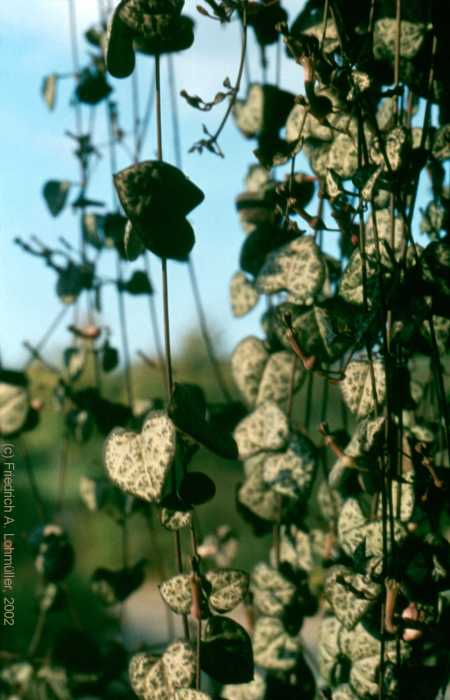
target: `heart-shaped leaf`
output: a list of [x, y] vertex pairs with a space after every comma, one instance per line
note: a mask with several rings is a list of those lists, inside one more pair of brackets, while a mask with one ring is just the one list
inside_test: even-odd
[[294, 95], [271, 85], [261, 85], [256, 83], [249, 86], [247, 95], [245, 100], [236, 100], [233, 109], [233, 114], [239, 129], [247, 138], [255, 137], [264, 132], [277, 132], [283, 126], [288, 115], [294, 104]]
[[[186, 177], [180, 170], [169, 164], [162, 161], [145, 161], [127, 168], [114, 175], [114, 182], [121, 203], [128, 217], [147, 248], [161, 257], [185, 260], [194, 244], [194, 236], [191, 226], [184, 217], [204, 200], [204, 193]], [[170, 229], [170, 237], [166, 234]]]
[[184, 476], [178, 489], [179, 496], [183, 502], [192, 505], [201, 505], [213, 499], [216, 492], [216, 487], [213, 481], [206, 475], [201, 472], [187, 472]]
[[192, 604], [192, 585], [190, 575], [185, 574], [181, 574], [164, 581], [159, 587], [160, 593], [163, 599], [170, 609], [177, 614], [184, 615], [189, 614]]
[[202, 390], [197, 385], [187, 384], [175, 384], [168, 410], [170, 416], [177, 428], [216, 454], [226, 459], [236, 459], [238, 455], [237, 446], [232, 436], [226, 433], [218, 433], [209, 422], [206, 417], [206, 402]]
[[174, 425], [165, 412], [161, 411], [155, 411], [150, 414], [145, 423], [140, 434], [136, 434], [121, 428], [114, 429], [108, 437], [105, 443], [104, 454], [105, 464], [109, 477], [123, 490], [145, 500], [152, 502], [158, 502], [161, 497], [166, 476], [174, 458], [176, 446], [176, 431]]
[[[211, 608], [217, 612], [223, 613], [234, 609], [244, 598], [247, 592], [249, 584], [249, 578], [245, 572], [234, 569], [211, 570], [201, 577], [201, 586], [205, 601], [207, 600]], [[192, 591], [191, 576], [186, 574], [173, 577], [160, 585], [160, 592], [163, 599], [173, 612], [180, 614], [189, 614], [192, 606]]]
[[368, 577], [359, 574], [355, 574], [345, 566], [337, 566], [331, 569], [327, 578], [325, 592], [336, 617], [346, 629], [352, 630], [366, 613], [377, 601], [382, 590], [381, 584], [372, 582]]
[[129, 669], [129, 678], [132, 687], [137, 696], [143, 700], [172, 700], [177, 689], [190, 686], [194, 679], [195, 673], [195, 655], [190, 646], [186, 642], [176, 641], [169, 646], [160, 659], [145, 652], [136, 654], [131, 658]]
[[70, 181], [62, 181], [50, 180], [45, 183], [43, 190], [43, 195], [50, 212], [54, 217], [58, 216], [64, 208], [66, 204], [71, 185]]
[[251, 640], [243, 627], [229, 618], [218, 616], [212, 616], [207, 621], [203, 629], [201, 648], [201, 669], [220, 683], [241, 683], [248, 682], [253, 679], [254, 669], [252, 647]]
[[254, 284], [241, 272], [236, 272], [231, 278], [229, 291], [231, 307], [233, 315], [238, 318], [244, 316], [252, 310], [256, 305], [259, 299], [259, 295], [255, 288]]
[[264, 344], [261, 340], [253, 336], [249, 336], [240, 341], [235, 348], [231, 357], [231, 367], [234, 380], [246, 404], [250, 407], [254, 407], [257, 397], [260, 383], [264, 368], [268, 360], [269, 356]]
[[261, 293], [271, 294], [282, 291], [288, 291], [290, 301], [297, 304], [310, 304], [321, 289], [324, 283], [326, 275], [326, 267], [313, 236], [301, 236], [275, 251], [268, 256], [256, 279], [256, 289]]
[[144, 569], [146, 564], [146, 560], [141, 560], [132, 567], [126, 567], [120, 570], [116, 571], [105, 568], [99, 568], [94, 571], [91, 581], [91, 588], [102, 601], [105, 605], [113, 605], [123, 601], [127, 598], [142, 585], [145, 576]]
[[209, 595], [209, 602], [212, 608], [221, 613], [227, 612], [235, 608], [245, 597], [247, 593], [249, 585], [249, 578], [247, 573], [243, 571], [234, 569], [224, 569], [220, 570], [213, 570], [206, 573], [205, 577], [211, 587]]
[[300, 644], [297, 637], [292, 637], [285, 632], [283, 625], [280, 619], [272, 617], [260, 617], [257, 622], [254, 630], [253, 641], [254, 658], [257, 665], [272, 671], [287, 671], [293, 668], [296, 663], [300, 648]]
[[153, 294], [153, 289], [147, 274], [146, 272], [139, 270], [135, 270], [129, 280], [118, 284], [118, 289], [121, 291], [125, 291], [133, 295], [149, 295]]
[[273, 401], [267, 401], [259, 406], [255, 411], [241, 421], [234, 432], [234, 436], [238, 446], [240, 459], [246, 459], [262, 451], [281, 449], [287, 442], [289, 431], [287, 417], [279, 407]]

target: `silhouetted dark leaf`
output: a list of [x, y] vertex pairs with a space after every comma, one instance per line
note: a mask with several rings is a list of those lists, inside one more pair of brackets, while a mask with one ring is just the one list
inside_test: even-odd
[[206, 402], [202, 391], [199, 386], [188, 384], [176, 384], [169, 406], [169, 413], [177, 428], [191, 437], [198, 442], [225, 459], [236, 459], [238, 454], [236, 444], [231, 434], [218, 434], [209, 422], [206, 415]]
[[119, 290], [128, 292], [129, 294], [136, 295], [149, 295], [153, 293], [153, 289], [145, 271], [139, 271], [134, 271], [130, 279], [118, 284]]
[[201, 668], [215, 680], [221, 683], [244, 683], [252, 680], [254, 671], [252, 648], [251, 641], [247, 633], [242, 626], [229, 618], [218, 616], [212, 616], [207, 621], [204, 627], [201, 646]]
[[61, 181], [51, 180], [46, 182], [43, 189], [43, 195], [50, 212], [54, 217], [58, 216], [64, 208], [66, 204], [71, 184], [69, 181]]
[[141, 560], [134, 565], [118, 570], [113, 570], [105, 568], [99, 568], [94, 571], [91, 580], [91, 588], [99, 597], [105, 605], [113, 605], [125, 600], [142, 585], [145, 575], [146, 560]]
[[182, 500], [193, 505], [200, 505], [213, 499], [216, 492], [216, 487], [213, 481], [206, 475], [200, 472], [188, 472], [183, 478], [179, 488], [179, 494]]

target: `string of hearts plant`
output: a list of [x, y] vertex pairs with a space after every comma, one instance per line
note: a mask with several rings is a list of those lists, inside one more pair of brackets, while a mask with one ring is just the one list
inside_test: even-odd
[[[261, 319], [262, 337], [243, 337], [231, 355], [231, 371], [242, 402], [230, 401], [212, 410], [199, 386], [174, 382], [171, 353], [168, 260], [187, 261], [196, 239], [187, 215], [204, 201], [203, 192], [177, 167], [164, 161], [161, 107], [161, 56], [193, 45], [193, 22], [182, 14], [183, 0], [121, 0], [111, 13], [107, 33], [90, 31], [89, 39], [99, 50], [86, 72], [74, 66], [80, 103], [108, 102], [111, 143], [126, 144], [106, 76], [132, 77], [139, 51], [154, 57], [157, 159], [140, 161], [143, 137], [134, 83], [134, 151], [131, 165], [114, 173], [114, 186], [125, 217], [117, 211], [101, 217], [86, 212], [99, 204], [86, 196], [88, 176], [96, 150], [76, 119], [82, 187], [74, 206], [80, 209], [84, 232], [79, 263], [66, 243], [56, 250], [36, 240], [19, 244], [58, 273], [58, 295], [73, 302], [85, 290], [90, 314], [103, 283], [84, 250], [109, 240], [123, 261], [148, 251], [161, 259], [166, 398], [138, 416], [132, 411], [132, 384], [128, 376], [128, 407], [107, 401], [101, 394], [101, 370], [113, 363], [108, 336], [100, 349], [101, 330], [72, 324], [74, 339], [92, 353], [96, 389], [77, 389], [81, 350], [75, 345], [67, 355], [68, 380], [54, 367], [73, 434], [87, 432], [89, 416], [105, 437], [104, 462], [109, 481], [85, 481], [84, 496], [91, 508], [109, 500], [122, 524], [134, 509], [158, 511], [161, 525], [174, 532], [176, 574], [160, 582], [159, 592], [170, 610], [182, 618], [184, 639], [173, 638], [161, 654], [147, 648], [123, 656], [129, 672], [108, 675], [105, 669], [113, 656], [103, 652], [102, 671], [89, 691], [94, 697], [193, 700], [222, 697], [234, 700], [308, 699], [347, 700], [428, 700], [445, 696], [450, 656], [448, 633], [450, 576], [448, 473], [450, 448], [445, 355], [449, 346], [449, 197], [446, 162], [450, 157], [450, 96], [446, 75], [450, 49], [445, 2], [308, 0], [292, 23], [279, 2], [212, 1], [198, 8], [204, 22], [241, 22], [242, 48], [234, 86], [228, 79], [211, 102], [183, 91], [182, 98], [205, 113], [229, 101], [218, 129], [196, 143], [190, 151], [223, 156], [218, 140], [231, 114], [243, 138], [256, 140], [254, 158], [235, 204], [246, 235], [229, 289], [233, 314], [245, 317], [264, 296], [268, 305]], [[244, 466], [235, 506], [257, 536], [269, 536], [268, 559], [257, 563], [250, 574], [230, 567], [226, 552], [218, 569], [206, 567], [208, 552], [227, 547], [227, 531], [197, 543], [197, 509], [216, 493], [213, 481], [190, 467], [198, 445]], [[87, 688], [67, 670], [59, 696], [47, 664], [35, 661], [46, 619], [41, 615], [25, 661], [14, 659], [1, 678], [10, 693], [29, 698], [37, 686], [50, 697], [82, 697]], [[38, 567], [53, 587], [50, 609], [73, 562], [73, 550], [59, 524], [45, 527], [34, 544]], [[25, 376], [1, 370], [1, 432], [7, 437], [31, 427], [37, 411], [29, 402]], [[122, 601], [143, 582], [143, 562], [130, 566], [125, 555], [121, 571], [98, 570], [93, 577], [98, 591], [112, 602]], [[245, 99], [238, 97], [248, 58], [249, 27], [260, 49], [263, 83], [249, 82]], [[65, 205], [72, 184], [52, 181], [43, 192], [53, 214]], [[285, 68], [304, 80], [304, 94], [295, 95], [282, 88], [281, 49], [284, 44], [288, 60]], [[119, 304], [123, 293], [151, 289], [149, 278], [135, 272], [127, 283], [118, 275]], [[305, 617], [321, 621], [317, 650], [311, 653]], [[277, 85], [266, 83], [271, 45], [275, 51]], [[247, 628], [225, 615], [244, 602]], [[53, 105], [56, 76], [45, 81], [45, 98]], [[425, 208], [416, 210], [426, 187], [431, 197]], [[41, 360], [46, 336], [31, 352]]]

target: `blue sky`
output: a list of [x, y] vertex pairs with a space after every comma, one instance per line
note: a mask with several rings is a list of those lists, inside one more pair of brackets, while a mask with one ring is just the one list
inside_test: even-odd
[[[23, 254], [12, 241], [17, 236], [28, 238], [32, 233], [51, 245], [62, 235], [75, 244], [79, 235], [78, 218], [69, 208], [55, 220], [50, 216], [41, 195], [42, 185], [49, 179], [77, 180], [77, 163], [71, 156], [73, 142], [63, 133], [74, 128], [74, 113], [69, 107], [73, 85], [70, 80], [60, 81], [56, 110], [50, 113], [39, 94], [43, 76], [52, 72], [70, 72], [72, 68], [70, 48], [67, 0], [33, 0], [31, 12], [29, 0], [16, 0], [14, 5], [2, 3], [0, 10], [0, 40], [2, 48], [0, 71], [3, 99], [0, 122], [3, 139], [0, 181], [0, 201], [2, 342], [0, 347], [4, 365], [17, 366], [26, 358], [22, 340], [37, 341], [58, 312], [60, 304], [54, 291], [55, 275], [38, 259]], [[255, 161], [252, 151], [255, 142], [242, 140], [231, 119], [219, 141], [227, 156], [223, 160], [205, 152], [202, 156], [187, 153], [189, 146], [201, 136], [202, 121], [213, 131], [222, 116], [222, 105], [207, 114], [191, 109], [180, 97], [184, 170], [205, 192], [206, 200], [190, 217], [198, 238], [193, 254], [211, 327], [219, 334], [219, 350], [227, 353], [244, 334], [258, 331], [259, 308], [243, 320], [233, 319], [228, 302], [229, 277], [237, 270], [239, 250], [243, 237], [233, 203], [249, 164]], [[196, 19], [196, 41], [192, 50], [175, 56], [177, 87], [211, 100], [227, 75], [234, 81], [239, 55], [239, 30], [237, 24], [225, 29], [197, 13], [194, 2], [187, 0], [184, 10]], [[186, 265], [169, 262], [172, 333], [175, 350], [196, 322]], [[133, 352], [140, 348], [152, 354], [153, 345], [146, 300], [127, 297], [127, 305]], [[90, 195], [111, 202], [108, 154], [106, 150], [92, 182]], [[162, 72], [164, 111], [163, 115], [165, 159], [173, 162], [171, 117], [164, 97], [168, 98], [167, 65], [163, 61]], [[130, 127], [131, 80], [111, 80], [123, 109], [124, 128]], [[97, 19], [97, 3], [92, 0], [76, 0], [79, 33]], [[283, 56], [283, 85], [300, 92], [302, 84], [301, 69]], [[142, 110], [153, 72], [152, 60], [139, 58], [138, 69]], [[104, 296], [105, 321], [117, 330], [116, 298], [111, 291]], [[96, 118], [96, 141], [105, 143], [105, 113], [101, 105]], [[70, 339], [65, 321], [54, 337], [53, 346], [63, 347]], [[250, 37], [252, 79], [261, 79], [257, 53]], [[153, 128], [143, 152], [143, 158], [155, 158]], [[110, 275], [114, 268], [114, 254], [107, 252], [101, 270]], [[159, 309], [159, 261], [153, 257], [152, 265]], [[80, 38], [81, 64], [87, 63], [87, 44]], [[275, 78], [274, 49], [270, 53], [269, 80]], [[119, 167], [129, 165], [129, 158], [124, 151], [120, 156]], [[285, 6], [297, 9], [301, 4], [291, 0]]]

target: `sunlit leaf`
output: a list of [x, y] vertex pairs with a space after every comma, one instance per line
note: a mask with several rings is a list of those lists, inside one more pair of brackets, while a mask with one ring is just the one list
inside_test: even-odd
[[187, 643], [175, 640], [166, 650], [160, 659], [145, 652], [138, 653], [132, 656], [129, 667], [129, 677], [132, 688], [138, 697], [142, 700], [172, 700], [177, 689], [190, 686], [195, 676], [195, 654]]
[[149, 415], [140, 434], [135, 433], [119, 428], [114, 429], [105, 442], [104, 454], [105, 464], [109, 477], [124, 491], [150, 502], [156, 502], [160, 500], [166, 476], [169, 470], [175, 455], [176, 441], [176, 434], [175, 427], [167, 415], [161, 411], [155, 411]]

